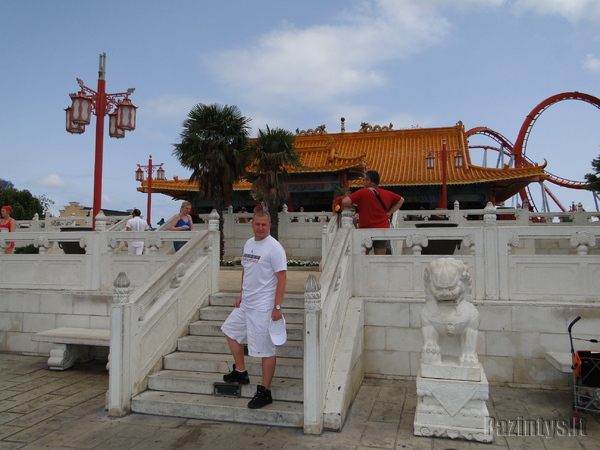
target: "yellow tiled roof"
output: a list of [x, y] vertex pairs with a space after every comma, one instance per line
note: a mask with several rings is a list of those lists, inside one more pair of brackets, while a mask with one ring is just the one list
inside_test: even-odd
[[[364, 170], [377, 170], [380, 174], [382, 186], [438, 185], [442, 183], [442, 142], [446, 139], [447, 161], [447, 184], [466, 184], [494, 182], [544, 176], [544, 166], [529, 165], [521, 168], [488, 168], [472, 165], [463, 123], [459, 122], [456, 126], [452, 127], [407, 129], [399, 130], [325, 134], [296, 137], [295, 148], [305, 169], [288, 168], [289, 173], [334, 172], [360, 172]], [[153, 191], [197, 191], [197, 185], [184, 180], [153, 181]], [[244, 180], [234, 186], [235, 190], [249, 190], [252, 184]], [[454, 158], [460, 152], [463, 156], [463, 168], [455, 168]], [[427, 169], [426, 156], [434, 156], [434, 169]], [[356, 180], [350, 184], [360, 186], [360, 181]], [[145, 181], [138, 190], [145, 191]]]

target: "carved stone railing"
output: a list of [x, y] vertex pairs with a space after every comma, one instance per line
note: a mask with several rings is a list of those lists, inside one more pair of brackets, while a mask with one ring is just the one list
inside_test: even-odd
[[125, 271], [119, 274], [114, 283], [114, 301], [110, 308], [111, 322], [111, 369], [109, 377], [108, 409], [111, 416], [121, 416], [130, 410], [131, 398], [145, 388], [147, 377], [164, 356], [175, 348], [177, 339], [187, 328], [192, 318], [200, 308], [208, 303], [209, 296], [218, 290], [219, 252], [219, 242], [218, 231], [198, 232], [177, 254], [152, 275], [143, 286], [132, 293], [129, 290], [129, 282]]
[[350, 235], [352, 229], [340, 228], [337, 232], [321, 274], [319, 282], [311, 275], [305, 286], [305, 335], [304, 392], [305, 432], [311, 434], [319, 434], [324, 428], [324, 411], [327, 400], [327, 383], [334, 368], [335, 350], [341, 335], [348, 302], [352, 295], [350, 278], [351, 274]]

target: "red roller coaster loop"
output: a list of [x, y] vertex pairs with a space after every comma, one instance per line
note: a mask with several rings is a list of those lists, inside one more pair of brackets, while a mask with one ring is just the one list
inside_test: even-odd
[[533, 125], [540, 115], [549, 107], [554, 104], [564, 100], [580, 100], [591, 104], [600, 109], [600, 100], [596, 97], [587, 94], [576, 92], [565, 92], [549, 97], [534, 108], [527, 116], [521, 127], [516, 141], [513, 148], [513, 152], [515, 155], [515, 165], [518, 167], [522, 165], [524, 161], [527, 142]]
[[[514, 167], [522, 167], [528, 164], [535, 164], [526, 155], [526, 150], [527, 142], [533, 126], [535, 122], [544, 111], [549, 107], [554, 104], [564, 100], [580, 100], [591, 104], [600, 109], [600, 99], [591, 95], [574, 91], [557, 94], [546, 99], [535, 107], [526, 117], [521, 127], [516, 141], [514, 145], [505, 137], [499, 133], [486, 127], [478, 127], [470, 129], [466, 133], [467, 138], [476, 134], [482, 134], [491, 138], [500, 144], [502, 148], [496, 150], [500, 151], [504, 148], [504, 153], [507, 154], [507, 149], [514, 158]], [[556, 175], [550, 173], [546, 171], [546, 180], [556, 185], [573, 189], [585, 189], [588, 184], [585, 182], [568, 180]], [[526, 190], [522, 190], [520, 193], [522, 200], [528, 200], [528, 196]], [[560, 208], [564, 210], [564, 208], [550, 192], [550, 195]], [[486, 148], [486, 146], [472, 146], [472, 148]], [[545, 186], [544, 188], [548, 193], [549, 191]]]

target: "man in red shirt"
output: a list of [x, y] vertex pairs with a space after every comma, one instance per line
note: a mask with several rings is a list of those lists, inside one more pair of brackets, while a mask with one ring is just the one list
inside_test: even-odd
[[[373, 170], [369, 170], [364, 174], [363, 181], [364, 189], [360, 189], [344, 198], [342, 202], [343, 206], [348, 206], [357, 205], [359, 214], [359, 228], [390, 228], [389, 217], [403, 205], [404, 201], [403, 197], [390, 191], [379, 188], [380, 176], [378, 172]], [[385, 255], [388, 241], [373, 241], [374, 254], [378, 255]], [[370, 250], [368, 248], [365, 254], [369, 254]]]

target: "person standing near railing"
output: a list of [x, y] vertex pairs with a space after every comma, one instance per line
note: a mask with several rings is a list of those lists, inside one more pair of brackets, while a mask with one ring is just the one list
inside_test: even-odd
[[271, 384], [276, 369], [276, 345], [273, 341], [269, 331], [271, 323], [283, 320], [282, 307], [287, 279], [287, 260], [286, 253], [281, 244], [270, 235], [271, 222], [270, 215], [264, 211], [257, 211], [254, 215], [252, 221], [253, 238], [248, 239], [244, 247], [242, 258], [242, 292], [234, 303], [235, 308], [228, 317], [221, 328], [225, 336], [235, 363], [231, 372], [223, 376], [223, 381], [249, 385], [250, 381], [246, 368], [243, 342], [248, 341], [248, 356], [262, 358], [262, 380], [253, 398], [247, 405], [252, 409], [261, 408], [272, 403]]
[[[190, 201], [184, 201], [181, 206], [180, 213], [172, 218], [171, 223], [169, 227], [169, 231], [193, 231], [193, 224], [191, 215], [192, 207]], [[186, 241], [174, 241], [173, 244], [175, 252], [182, 248], [186, 243]]]
[[[0, 211], [1, 216], [0, 223], [0, 232], [14, 232], [16, 228], [16, 221], [10, 216], [12, 212], [12, 208], [9, 206], [3, 206]], [[10, 242], [10, 246], [5, 249], [4, 254], [11, 254], [15, 246], [15, 242]]]
[[[363, 181], [364, 188], [357, 191], [349, 195], [343, 199], [342, 204], [349, 207], [356, 205], [359, 212], [359, 228], [390, 228], [389, 217], [403, 205], [404, 201], [403, 197], [393, 192], [378, 187], [380, 180], [380, 176], [378, 172], [374, 170], [369, 170], [364, 174]], [[385, 240], [377, 240], [373, 242], [374, 255], [385, 255], [390, 241]], [[370, 254], [370, 249], [366, 249], [366, 254]]]
[[[126, 231], [147, 231], [149, 228], [147, 222], [140, 218], [141, 214], [140, 210], [136, 208], [133, 210], [132, 215], [133, 217], [127, 221], [126, 226]], [[144, 241], [133, 241], [131, 242], [126, 242], [125, 244], [128, 248], [128, 255], [142, 255], [144, 247]]]

